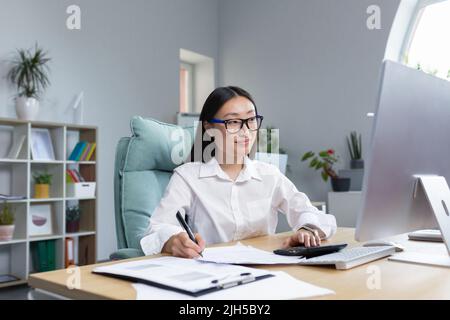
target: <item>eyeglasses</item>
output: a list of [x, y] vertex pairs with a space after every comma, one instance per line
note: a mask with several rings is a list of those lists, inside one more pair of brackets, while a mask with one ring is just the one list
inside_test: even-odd
[[235, 119], [223, 120], [214, 118], [208, 121], [211, 123], [222, 123], [224, 124], [227, 131], [227, 132], [232, 133], [236, 133], [240, 131], [243, 127], [244, 123], [245, 123], [248, 129], [252, 131], [255, 131], [259, 129], [262, 123], [262, 121], [264, 117], [260, 115], [256, 115], [256, 116], [246, 119]]

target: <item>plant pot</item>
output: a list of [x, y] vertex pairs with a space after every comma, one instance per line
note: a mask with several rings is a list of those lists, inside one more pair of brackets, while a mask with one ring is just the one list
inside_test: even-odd
[[334, 192], [347, 192], [350, 190], [350, 186], [351, 180], [350, 178], [332, 178], [331, 180], [332, 188]]
[[49, 185], [47, 184], [35, 184], [35, 193], [34, 197], [37, 198], [41, 199], [44, 198], [49, 198]]
[[351, 160], [350, 164], [350, 168], [353, 169], [363, 169], [364, 167], [364, 160], [362, 159], [354, 159], [352, 160]]
[[80, 222], [79, 220], [76, 220], [72, 221], [67, 221], [66, 224], [66, 232], [69, 233], [74, 233], [79, 231], [79, 226]]
[[0, 225], [0, 241], [8, 241], [12, 240], [14, 232], [15, 226], [16, 225]]
[[16, 113], [18, 118], [22, 120], [33, 121], [31, 120], [36, 120], [37, 116], [39, 112], [39, 102], [38, 100], [34, 98], [25, 97], [21, 96], [23, 97], [17, 97], [16, 100]]

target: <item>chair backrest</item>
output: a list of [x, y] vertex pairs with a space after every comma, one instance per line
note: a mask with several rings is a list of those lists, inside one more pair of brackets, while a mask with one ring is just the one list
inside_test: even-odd
[[137, 116], [132, 118], [130, 125], [132, 136], [120, 139], [116, 149], [114, 180], [115, 214], [118, 249], [129, 248], [140, 249], [140, 239], [144, 236], [148, 229], [150, 217], [163, 195], [174, 168], [181, 164], [188, 155], [192, 146], [194, 135], [194, 127], [183, 127]]

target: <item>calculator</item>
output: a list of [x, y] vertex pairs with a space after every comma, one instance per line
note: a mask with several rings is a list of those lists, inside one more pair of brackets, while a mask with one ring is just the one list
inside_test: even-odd
[[299, 246], [282, 249], [278, 249], [273, 251], [275, 254], [287, 256], [301, 256], [306, 258], [310, 258], [319, 256], [332, 253], [337, 252], [345, 248], [348, 245], [344, 243], [343, 244], [323, 245], [325, 246], [309, 247]]

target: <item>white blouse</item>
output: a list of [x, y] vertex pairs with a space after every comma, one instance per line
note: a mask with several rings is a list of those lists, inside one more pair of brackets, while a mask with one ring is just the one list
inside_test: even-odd
[[186, 163], [176, 168], [170, 180], [163, 197], [151, 216], [149, 230], [140, 242], [142, 249], [146, 255], [160, 253], [165, 243], [171, 236], [184, 231], [176, 219], [177, 210], [183, 215], [188, 214], [189, 224], [194, 232], [200, 234], [208, 245], [275, 233], [278, 220], [278, 211], [285, 213], [289, 224], [295, 232], [303, 226], [317, 228], [322, 238], [328, 238], [336, 232], [336, 221], [334, 216], [324, 213], [313, 206], [305, 194], [298, 191], [294, 184], [280, 172], [276, 166], [245, 157], [244, 166], [239, 175], [234, 182], [222, 169], [214, 156], [208, 163], [196, 162]]

